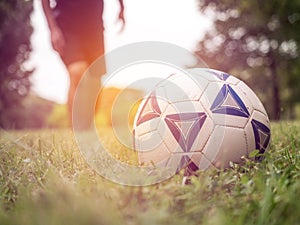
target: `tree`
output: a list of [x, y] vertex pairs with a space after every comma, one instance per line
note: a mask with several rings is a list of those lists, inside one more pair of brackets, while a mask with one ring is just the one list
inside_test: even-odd
[[260, 96], [270, 113], [272, 119], [279, 120], [282, 108], [282, 99], [292, 108], [300, 99], [299, 90], [300, 80], [299, 76], [300, 68], [299, 54], [300, 50], [300, 1], [296, 0], [281, 0], [263, 1], [255, 0], [249, 1], [227, 0], [220, 1], [216, 0], [200, 0], [199, 3], [200, 10], [211, 17], [214, 22], [214, 26], [205, 35], [202, 41], [200, 41], [197, 47], [196, 54], [199, 56], [212, 68], [234, 73], [238, 71], [242, 79], [247, 80], [247, 82]]
[[32, 71], [29, 71], [24, 68], [24, 62], [29, 58], [29, 54], [31, 50], [30, 37], [33, 29], [30, 23], [30, 15], [33, 9], [32, 0], [2, 0], [0, 3], [0, 59], [0, 128], [21, 128], [22, 124], [22, 101], [27, 94], [29, 93], [30, 85], [29, 77]]

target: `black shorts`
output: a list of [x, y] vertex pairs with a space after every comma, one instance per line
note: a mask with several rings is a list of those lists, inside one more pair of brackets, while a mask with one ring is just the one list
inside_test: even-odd
[[63, 61], [66, 66], [70, 65], [72, 63], [79, 61], [84, 61], [89, 64], [93, 63], [96, 59], [104, 54], [104, 43], [103, 30], [102, 28], [94, 29], [86, 30], [88, 29], [70, 29], [63, 27], [61, 27], [64, 37], [65, 45], [62, 52], [59, 53]]

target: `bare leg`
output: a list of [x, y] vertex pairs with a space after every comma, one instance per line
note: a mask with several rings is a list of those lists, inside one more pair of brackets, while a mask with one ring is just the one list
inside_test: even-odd
[[[91, 128], [94, 116], [94, 111], [97, 98], [101, 85], [100, 79], [102, 74], [98, 71], [94, 71], [90, 70], [86, 71], [88, 67], [87, 63], [83, 61], [73, 63], [68, 66], [68, 70], [70, 75], [70, 84], [68, 100], [68, 108], [73, 127], [75, 124], [77, 129], [85, 130]], [[75, 104], [74, 106], [74, 98], [76, 98]]]
[[75, 62], [71, 64], [67, 67], [69, 73], [70, 79], [70, 84], [68, 94], [68, 110], [70, 122], [72, 122], [72, 113], [73, 103], [77, 87], [83, 74], [86, 70], [88, 68], [88, 64], [84, 61], [78, 61], [80, 62]]

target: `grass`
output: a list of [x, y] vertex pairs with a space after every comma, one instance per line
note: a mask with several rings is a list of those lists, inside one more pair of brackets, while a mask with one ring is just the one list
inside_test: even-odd
[[[109, 181], [96, 174], [86, 163], [82, 158], [78, 150], [71, 131], [65, 130], [53, 130], [10, 132], [1, 131], [0, 136], [0, 224], [44, 225], [75, 224], [185, 224], [233, 224], [237, 225], [254, 224], [299, 224], [300, 220], [300, 122], [295, 122], [272, 123], [272, 142], [266, 157], [261, 163], [248, 161], [242, 166], [235, 165], [226, 171], [210, 171], [198, 172], [198, 176], [191, 177], [191, 185], [182, 185], [182, 174], [177, 175], [162, 183], [145, 187], [131, 187], [119, 185]], [[114, 146], [112, 154], [117, 158], [134, 163], [130, 158], [130, 154], [116, 143], [109, 134], [104, 141], [109, 146]]]

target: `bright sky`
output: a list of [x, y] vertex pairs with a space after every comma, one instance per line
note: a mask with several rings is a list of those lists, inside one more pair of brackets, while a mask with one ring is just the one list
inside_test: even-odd
[[[197, 6], [197, 0], [124, 0], [126, 23], [126, 27], [123, 33], [119, 34], [120, 24], [116, 23], [119, 10], [118, 0], [105, 0], [104, 18], [105, 26], [105, 47], [107, 52], [127, 44], [143, 41], [162, 41], [174, 44], [191, 51], [195, 49], [196, 44], [201, 38], [204, 32], [211, 24], [209, 20], [201, 15]], [[33, 90], [41, 96], [61, 103], [66, 103], [68, 86], [69, 82], [67, 72], [57, 53], [52, 50], [49, 37], [50, 37], [45, 18], [42, 9], [40, 0], [34, 0], [34, 6], [35, 10], [32, 16], [32, 23], [34, 27], [34, 32], [32, 36], [32, 41], [33, 51], [28, 66], [35, 67], [35, 71], [32, 77]]]

